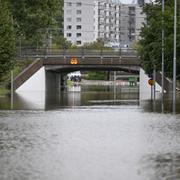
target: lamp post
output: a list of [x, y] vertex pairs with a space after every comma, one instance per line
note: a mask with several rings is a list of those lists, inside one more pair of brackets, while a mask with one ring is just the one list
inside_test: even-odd
[[163, 108], [164, 100], [164, 44], [165, 46], [164, 39], [164, 17], [165, 5], [164, 0], [162, 0], [162, 68], [161, 66], [162, 72], [162, 77], [161, 81], [162, 91], [162, 112], [164, 108], [164, 106]]
[[174, 47], [173, 62], [173, 112], [177, 111], [176, 110], [176, 41], [177, 25], [177, 0], [174, 0]]
[[14, 81], [14, 74], [12, 69], [11, 72], [11, 109], [13, 109], [14, 105], [14, 84], [13, 79]]

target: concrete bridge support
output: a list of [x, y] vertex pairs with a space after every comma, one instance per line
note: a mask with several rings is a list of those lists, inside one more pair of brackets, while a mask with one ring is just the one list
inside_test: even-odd
[[61, 74], [56, 72], [50, 71], [45, 71], [46, 82], [45, 85], [45, 89], [47, 93], [53, 93], [51, 94], [55, 93], [59, 93], [60, 92], [61, 80]]
[[[45, 102], [47, 103], [44, 103], [49, 105], [53, 104], [51, 105], [58, 103], [59, 101], [61, 89], [61, 76], [62, 78], [61, 74], [53, 71], [45, 71], [46, 82], [45, 85], [46, 86], [45, 89]], [[45, 108], [46, 110], [46, 107]]]
[[[45, 91], [46, 89], [46, 81], [45, 72], [45, 68], [44, 66], [42, 67], [36, 72], [31, 76], [27, 78], [25, 77], [24, 73], [20, 76], [19, 77], [21, 78], [17, 79], [17, 77], [14, 81], [14, 88], [16, 91], [17, 92], [30, 92], [41, 91]], [[21, 83], [21, 82], [23, 78], [27, 79], [28, 80], [23, 80], [25, 81]], [[21, 84], [18, 88], [17, 84]], [[17, 89], [16, 87], [17, 85]]]
[[62, 86], [64, 86], [66, 83], [66, 75], [60, 72], [50, 71], [51, 70], [46, 70], [44, 66], [43, 66], [35, 73], [29, 78], [19, 87], [16, 90], [17, 93], [22, 92], [41, 92], [43, 91], [49, 93], [59, 93], [60, 90]]
[[[151, 91], [155, 90], [152, 88], [151, 87], [148, 83], [149, 78], [150, 79], [146, 73], [145, 75], [145, 71], [141, 68], [140, 69], [140, 85], [139, 89], [140, 97], [139, 95], [141, 101], [142, 100], [146, 100], [151, 99], [152, 93], [154, 93], [153, 91], [151, 94]], [[156, 90], [157, 92], [161, 92], [162, 90], [159, 84], [156, 82]]]

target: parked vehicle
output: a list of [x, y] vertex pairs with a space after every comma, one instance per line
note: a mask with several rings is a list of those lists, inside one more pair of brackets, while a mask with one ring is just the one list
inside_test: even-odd
[[76, 72], [72, 72], [67, 75], [69, 80], [73, 81], [74, 82], [81, 82], [81, 72], [79, 71], [74, 71]]

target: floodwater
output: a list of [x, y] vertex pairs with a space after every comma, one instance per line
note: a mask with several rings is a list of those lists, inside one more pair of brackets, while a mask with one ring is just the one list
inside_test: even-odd
[[180, 127], [179, 100], [177, 103], [177, 114], [171, 113], [171, 102], [167, 100], [164, 104], [164, 113], [162, 113], [162, 105], [160, 99], [155, 102], [150, 101], [139, 101], [139, 93], [137, 87], [131, 87], [115, 88], [112, 86], [77, 86], [66, 89], [59, 94], [26, 93], [22, 94], [14, 94], [13, 100], [8, 97], [0, 97], [0, 180], [176, 180], [180, 179]]

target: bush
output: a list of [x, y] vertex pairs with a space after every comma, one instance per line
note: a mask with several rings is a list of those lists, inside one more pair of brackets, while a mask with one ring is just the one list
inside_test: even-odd
[[107, 80], [107, 72], [103, 71], [98, 72], [96, 71], [91, 71], [93, 72], [89, 72], [88, 75], [87, 79], [90, 80]]

